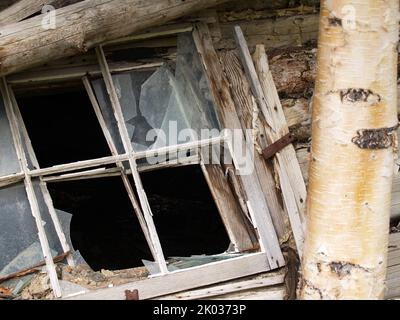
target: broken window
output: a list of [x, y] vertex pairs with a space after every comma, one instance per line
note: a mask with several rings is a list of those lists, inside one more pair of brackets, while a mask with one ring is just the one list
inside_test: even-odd
[[[215, 204], [202, 171], [199, 165], [188, 165], [173, 168], [154, 170], [141, 173], [141, 177], [153, 214], [154, 221], [165, 256], [169, 258], [168, 269], [171, 271], [185, 267], [178, 264], [182, 257], [217, 255], [228, 250], [230, 241]], [[153, 267], [152, 273], [157, 273], [158, 268]], [[197, 262], [193, 260], [193, 267]], [[170, 188], [171, 184], [175, 188]]]
[[70, 92], [64, 93], [55, 93], [51, 90], [43, 90], [33, 96], [25, 96], [17, 97], [18, 105], [23, 118], [34, 150], [39, 162], [40, 167], [46, 167], [78, 161], [98, 158], [111, 155], [95, 115], [91, 106], [83, 85], [79, 85]]
[[69, 181], [63, 181], [47, 183], [56, 207], [71, 213], [70, 236], [73, 248], [78, 251], [86, 263], [95, 271], [108, 270], [118, 270], [142, 266], [142, 259], [152, 260], [152, 254], [149, 248], [137, 218], [132, 211], [132, 205], [120, 176]]
[[[44, 260], [35, 224], [23, 182], [8, 187], [0, 189], [0, 200], [2, 228], [0, 246], [0, 275], [6, 275], [34, 265]], [[43, 225], [46, 232], [53, 257], [61, 254], [62, 250], [47, 208], [37, 181], [33, 184], [38, 201]]]
[[[62, 295], [52, 258], [63, 253], [67, 256], [71, 265], [83, 259], [94, 269], [113, 269], [133, 267], [144, 263], [150, 273], [166, 276], [180, 272], [188, 272], [195, 277], [211, 270], [220, 270], [214, 275], [220, 280], [264, 271], [276, 267], [271, 261], [279, 265], [278, 258], [267, 252], [266, 239], [271, 238], [281, 252], [274, 235], [267, 235], [256, 217], [265, 212], [252, 204], [251, 188], [235, 179], [235, 164], [221, 161], [227, 154], [232, 159], [232, 150], [218, 119], [217, 109], [204, 66], [191, 33], [179, 34], [176, 62], [143, 68], [111, 71], [102, 47], [96, 49], [100, 72], [93, 74], [82, 74], [82, 81], [74, 92], [53, 94], [49, 91], [33, 97], [15, 99], [12, 86], [3, 83], [2, 94], [7, 112], [0, 107], [0, 152], [0, 205], [5, 208], [0, 215], [15, 231], [1, 235], [0, 249], [10, 253], [1, 261], [0, 268], [5, 268], [18, 257], [32, 256], [32, 250], [42, 249], [43, 253], [25, 263], [16, 262], [14, 272], [29, 267], [45, 259], [56, 297]], [[8, 243], [19, 229], [24, 227], [24, 235], [12, 246]]]

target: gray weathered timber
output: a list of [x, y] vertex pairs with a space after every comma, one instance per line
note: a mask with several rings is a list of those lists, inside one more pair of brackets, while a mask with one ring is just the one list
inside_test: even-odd
[[56, 18], [55, 29], [43, 28], [42, 23], [43, 16], [34, 17], [18, 23], [1, 28], [0, 43], [0, 74], [4, 75], [24, 69], [47, 61], [78, 54], [86, 51], [104, 42], [131, 35], [141, 30], [162, 24], [190, 13], [225, 2], [227, 0], [188, 0], [184, 1], [176, 0], [151, 0], [147, 1], [131, 0], [88, 0], [55, 10]]
[[64, 300], [99, 300], [103, 299], [110, 300], [125, 300], [125, 290], [132, 290], [137, 289], [141, 300], [149, 299], [160, 296], [166, 295], [185, 290], [210, 285], [214, 283], [222, 282], [267, 271], [270, 267], [264, 253], [248, 254], [238, 258], [235, 258], [217, 262], [182, 270], [175, 271], [168, 274], [126, 284], [110, 288], [101, 289], [87, 292], [87, 293], [70, 297], [64, 297]]
[[[257, 101], [262, 114], [259, 118], [263, 123], [268, 144], [273, 143], [289, 132], [287, 124], [276, 88], [271, 74], [269, 69], [268, 60], [263, 46], [257, 46], [254, 58], [255, 66], [248, 47], [240, 26], [235, 26], [235, 36], [244, 69], [252, 89], [253, 94]], [[304, 238], [303, 223], [304, 217], [306, 193], [306, 189], [293, 145], [289, 145], [276, 154], [274, 161], [274, 166], [278, 176], [283, 198], [289, 217], [298, 252], [301, 257]]]
[[[261, 130], [258, 118], [255, 114], [256, 109], [258, 114], [256, 102], [251, 93], [249, 85], [243, 70], [238, 56], [235, 51], [222, 51], [219, 55], [223, 65], [227, 78], [231, 85], [231, 91], [233, 100], [234, 100], [237, 113], [241, 115], [239, 117], [243, 129], [252, 129], [253, 131]], [[285, 212], [282, 206], [282, 199], [276, 187], [276, 183], [273, 168], [264, 160], [263, 155], [256, 151], [254, 156], [255, 164], [255, 169], [260, 180], [262, 189], [268, 204], [275, 229], [277, 233], [280, 243], [286, 242], [289, 237], [291, 232], [287, 212]], [[258, 139], [253, 143], [263, 143]], [[250, 137], [253, 141], [255, 137]]]
[[[229, 84], [224, 74], [216, 52], [213, 46], [209, 31], [205, 24], [197, 24], [193, 33], [197, 49], [201, 57], [206, 71], [207, 77], [217, 108], [222, 127], [232, 129], [241, 129], [241, 124], [235, 109], [235, 105], [230, 93]], [[243, 185], [246, 194], [250, 212], [253, 212], [253, 222], [256, 226], [258, 230], [260, 245], [267, 255], [271, 269], [277, 268], [284, 265], [285, 263], [279, 244], [276, 232], [273, 225], [268, 206], [261, 188], [259, 179], [254, 170], [249, 173], [245, 173], [240, 176], [240, 181]], [[248, 157], [247, 163], [254, 163], [253, 155], [250, 149], [250, 144], [245, 142], [246, 153]]]
[[10, 24], [16, 23], [42, 10], [43, 6], [48, 5], [54, 2], [54, 0], [21, 0], [19, 1], [0, 12], [0, 26], [4, 26]]

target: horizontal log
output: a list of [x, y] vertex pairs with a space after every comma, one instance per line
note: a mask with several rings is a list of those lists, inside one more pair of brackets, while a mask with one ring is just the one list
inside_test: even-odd
[[[232, 19], [232, 23], [227, 17], [222, 14], [220, 18], [229, 20], [220, 22], [221, 36], [215, 43], [216, 48], [221, 49], [235, 49], [235, 44], [232, 33], [232, 29], [235, 25], [239, 25], [242, 29], [246, 39], [250, 48], [254, 48], [257, 44], [263, 44], [267, 50], [283, 47], [291, 47], [300, 46], [311, 42], [315, 42], [318, 36], [318, 13], [311, 13], [309, 14], [301, 14], [278, 17], [257, 19], [253, 19], [251, 15], [243, 20], [237, 22], [237, 18]], [[240, 16], [247, 12], [236, 13]]]
[[19, 0], [2, 0], [0, 3], [0, 11], [4, 10], [18, 1]]
[[41, 12], [44, 6], [50, 5], [54, 8], [59, 8], [76, 3], [83, 0], [11, 0], [7, 7], [4, 2], [6, 0], [2, 0], [2, 2], [0, 5], [0, 26], [5, 26], [9, 24], [16, 23], [25, 19], [37, 13]]
[[163, 24], [191, 13], [226, 2], [228, 0], [210, 0], [206, 1], [198, 0], [151, 0], [147, 1], [133, 0], [87, 0], [63, 8], [57, 9], [55, 13], [54, 29], [43, 26], [43, 15], [31, 18], [24, 21], [1, 28], [0, 43], [0, 75], [5, 75], [37, 65], [44, 62], [81, 53], [102, 43], [116, 39], [129, 36], [143, 29]]
[[41, 11], [42, 7], [50, 4], [55, 0], [21, 0], [19, 1], [0, 12], [0, 26], [4, 26], [9, 24], [16, 23], [32, 15], [37, 12]]

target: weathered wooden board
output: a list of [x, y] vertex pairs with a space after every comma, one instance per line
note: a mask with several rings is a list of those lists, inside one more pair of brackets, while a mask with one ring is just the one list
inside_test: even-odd
[[171, 294], [177, 292], [209, 285], [234, 279], [264, 272], [269, 269], [269, 264], [264, 253], [258, 253], [213, 263], [184, 270], [175, 271], [163, 276], [160, 276], [139, 281], [110, 288], [96, 290], [83, 294], [71, 297], [65, 297], [64, 300], [125, 300], [125, 290], [139, 290], [139, 299], [143, 300]]
[[227, 178], [221, 166], [214, 164], [204, 165], [202, 162], [201, 167], [210, 190], [216, 205], [219, 211], [220, 215], [229, 237], [237, 250], [242, 251], [251, 250], [257, 247], [258, 245], [254, 230], [244, 215], [238, 202], [231, 188]]
[[229, 294], [213, 297], [210, 298], [210, 300], [283, 300], [286, 294], [286, 290], [284, 286], [276, 286], [278, 287], [266, 288], [262, 288], [246, 290]]
[[50, 4], [55, 0], [21, 0], [4, 10], [0, 12], [0, 27], [3, 26], [14, 23], [16, 23], [32, 15], [37, 12], [41, 11], [42, 7]]
[[107, 41], [127, 36], [150, 27], [162, 24], [188, 14], [225, 2], [227, 0], [210, 0], [206, 1], [196, 0], [179, 1], [161, 0], [140, 1], [136, 0], [88, 0], [55, 10], [55, 28], [43, 28], [43, 16], [37, 16], [18, 23], [2, 27], [0, 38], [0, 74], [4, 75], [62, 57], [70, 56], [84, 52], [93, 47]]
[[157, 300], [188, 300], [218, 298], [218, 296], [223, 296], [249, 290], [259, 289], [283, 284], [284, 278], [284, 269], [277, 272], [264, 273], [256, 276], [249, 277], [245, 279], [239, 279], [198, 289], [192, 290], [155, 298]]
[[389, 237], [389, 246], [388, 261], [387, 282], [387, 286], [388, 290], [385, 297], [388, 298], [400, 297], [400, 233], [392, 233]]
[[[235, 103], [236, 111], [241, 122], [242, 128], [253, 130], [253, 136], [249, 137], [255, 145], [259, 142], [253, 137], [258, 135], [258, 129], [259, 123], [257, 122], [258, 114], [258, 108], [251, 94], [248, 82], [244, 74], [238, 57], [236, 51], [224, 51], [219, 53], [220, 58], [231, 89], [232, 97]], [[266, 199], [277, 234], [281, 243], [287, 241], [291, 232], [287, 214], [281, 205], [282, 201], [281, 196], [276, 187], [276, 183], [272, 166], [266, 162], [256, 148], [255, 157], [255, 169], [260, 180], [261, 186]]]
[[[240, 121], [237, 115], [235, 106], [230, 91], [229, 84], [224, 73], [215, 50], [207, 27], [205, 24], [200, 23], [196, 25], [193, 35], [194, 39], [205, 69], [208, 82], [215, 102], [217, 106], [217, 112], [223, 128], [242, 130]], [[269, 211], [268, 205], [265, 198], [256, 172], [253, 170], [240, 175], [240, 181], [243, 185], [248, 201], [253, 207], [255, 221], [253, 222], [257, 227], [260, 240], [260, 245], [267, 255], [272, 270], [284, 265], [285, 263], [279, 244]], [[251, 162], [254, 163], [253, 158], [254, 156], [249, 149], [251, 144], [247, 143], [243, 134], [243, 140], [245, 143], [244, 149]]]
[[[235, 25], [235, 37], [243, 66], [248, 80], [260, 111], [258, 117], [260, 124], [264, 130], [265, 143], [269, 145], [286, 135], [289, 131], [277, 91], [269, 67], [268, 61], [263, 45], [257, 45], [253, 60], [252, 58], [241, 28]], [[273, 161], [276, 175], [277, 173], [278, 183], [282, 192], [284, 202], [289, 218], [297, 248], [299, 254], [301, 257], [304, 238], [303, 224], [305, 208], [306, 190], [304, 182], [293, 146], [290, 144], [277, 153]]]

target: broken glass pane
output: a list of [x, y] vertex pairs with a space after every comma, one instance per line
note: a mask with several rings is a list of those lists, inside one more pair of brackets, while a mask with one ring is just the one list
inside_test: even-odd
[[201, 115], [198, 122], [194, 121], [191, 121], [192, 126], [198, 130], [205, 129], [220, 129], [218, 118], [216, 112], [215, 106], [203, 66], [191, 33], [183, 33], [178, 35], [178, 41], [177, 45], [178, 49], [175, 75], [177, 84], [181, 88], [182, 94], [190, 104], [190, 106], [197, 114]]
[[[86, 264], [88, 264], [87, 263], [82, 256], [79, 251], [80, 250], [74, 250], [74, 249], [71, 238], [71, 226], [72, 214], [68, 212], [57, 209], [55, 209], [58, 218], [60, 223], [61, 229], [62, 229], [66, 239], [66, 241], [70, 249], [70, 252], [75, 265]], [[58, 236], [56, 234], [52, 234], [52, 237]], [[55, 231], [54, 229], [53, 232]]]
[[62, 229], [64, 233], [66, 240], [67, 243], [72, 251], [73, 251], [73, 249], [70, 231], [71, 225], [72, 215], [71, 213], [56, 209], [55, 210], [56, 212]]
[[[152, 129], [159, 128], [160, 122], [159, 117], [161, 117], [158, 112], [162, 112], [165, 107], [161, 104], [165, 103], [164, 100], [158, 101], [156, 109], [152, 112], [150, 118], [146, 106], [142, 106], [139, 98], [142, 95], [144, 88], [149, 88], [145, 85], [150, 79], [162, 77], [163, 75], [158, 71], [154, 72], [141, 72], [137, 71], [127, 74], [116, 75], [112, 77], [116, 88], [129, 136], [134, 150], [141, 151], [148, 149], [155, 142], [147, 140], [147, 135]], [[165, 98], [169, 97], [170, 91], [166, 88], [156, 93], [153, 91], [161, 88], [150, 88], [152, 95], [161, 96]]]
[[[0, 270], [4, 269], [5, 273], [12, 269], [14, 264], [20, 266], [19, 262], [15, 263], [19, 254], [26, 255], [23, 251], [30, 248], [35, 252], [28, 256], [33, 256], [32, 264], [36, 263], [43, 257], [40, 249], [39, 253], [35, 248], [34, 243], [39, 241], [36, 226], [33, 217], [31, 213], [29, 204], [25, 190], [24, 184], [20, 183], [9, 187], [0, 189], [0, 219], [1, 223], [0, 228]], [[5, 266], [14, 261], [11, 265], [7, 267]], [[24, 261], [24, 267], [28, 267]], [[0, 271], [0, 275], [4, 272]]]
[[177, 83], [172, 73], [167, 67], [163, 66], [151, 77], [143, 84], [140, 99], [140, 109], [143, 110], [143, 114], [153, 128], [161, 129], [160, 133], [156, 137], [153, 149], [173, 145], [177, 145], [186, 142], [198, 140], [196, 133], [191, 130], [195, 125], [199, 118], [197, 113], [191, 107], [181, 93]]
[[[146, 146], [147, 142], [143, 138], [141, 133], [143, 132], [147, 133], [148, 128], [148, 124], [142, 116], [140, 110], [136, 109], [139, 104], [140, 91], [143, 83], [152, 75], [153, 71], [135, 71], [135, 72], [117, 75], [112, 76], [116, 89], [126, 121], [126, 126], [133, 145], [136, 150], [143, 150], [148, 148]], [[104, 81], [101, 78], [92, 82], [95, 93], [108, 129], [119, 154], [124, 153], [123, 145], [120, 137], [117, 123], [105, 85]], [[141, 146], [143, 142], [145, 146]]]
[[2, 176], [20, 172], [20, 168], [18, 159], [16, 153], [10, 127], [7, 116], [2, 97], [0, 96], [0, 150], [0, 176]]
[[[51, 217], [49, 211], [47, 204], [45, 203], [43, 194], [39, 184], [39, 179], [33, 180], [33, 184], [40, 211], [41, 217], [44, 222], [44, 227], [48, 240], [50, 248], [55, 251], [58, 256], [63, 253], [62, 247], [60, 242]], [[60, 222], [62, 228], [63, 226], [62, 222], [65, 217], [58, 215]], [[68, 216], [65, 220], [64, 222], [68, 223]]]
[[[134, 71], [129, 73], [114, 75], [113, 80], [120, 102], [127, 130], [135, 151], [141, 151], [179, 144], [200, 139], [200, 128], [215, 128], [202, 113], [204, 108], [200, 104], [189, 100], [193, 95], [185, 97], [183, 89], [167, 66], [162, 66], [153, 73]], [[105, 87], [96, 79], [94, 86], [97, 97], [106, 114], [112, 114], [110, 102], [105, 96]], [[109, 128], [113, 128], [112, 135], [114, 136], [117, 128], [116, 121], [105, 117]], [[187, 79], [181, 79], [182, 83]]]
[[100, 79], [92, 81], [93, 88], [95, 92], [102, 114], [108, 130], [112, 138], [116, 148], [119, 154], [125, 153], [118, 129], [117, 122], [115, 118], [109, 97], [103, 79]]
[[[159, 148], [212, 137], [218, 135], [220, 127], [205, 73], [201, 61], [194, 44], [191, 34], [183, 34], [178, 37], [178, 53], [175, 76], [165, 64], [155, 71], [133, 71], [128, 73], [113, 75], [113, 79], [123, 114], [127, 130], [134, 150], [139, 151]], [[115, 117], [107, 117], [112, 114], [110, 102], [105, 89], [104, 83], [101, 79], [93, 82], [94, 89], [106, 119], [107, 125], [116, 141], [121, 141], [117, 134]]]
[[[240, 253], [235, 253], [233, 254], [224, 252], [226, 253], [211, 255], [193, 255], [189, 257], [169, 257], [167, 261], [168, 263], [168, 271], [172, 272], [174, 271], [191, 268], [207, 264], [239, 257], [244, 255]], [[146, 260], [142, 260], [144, 265], [151, 275], [155, 275], [160, 273], [159, 265], [155, 262]]]
[[[30, 267], [44, 260], [40, 245], [36, 223], [31, 211], [25, 188], [24, 183], [20, 183], [0, 189], [0, 209], [0, 274], [6, 274]], [[42, 193], [38, 181], [33, 181], [34, 188], [37, 198], [42, 220], [51, 250], [54, 256], [61, 254], [62, 250], [60, 243], [47, 207], [44, 201]]]

